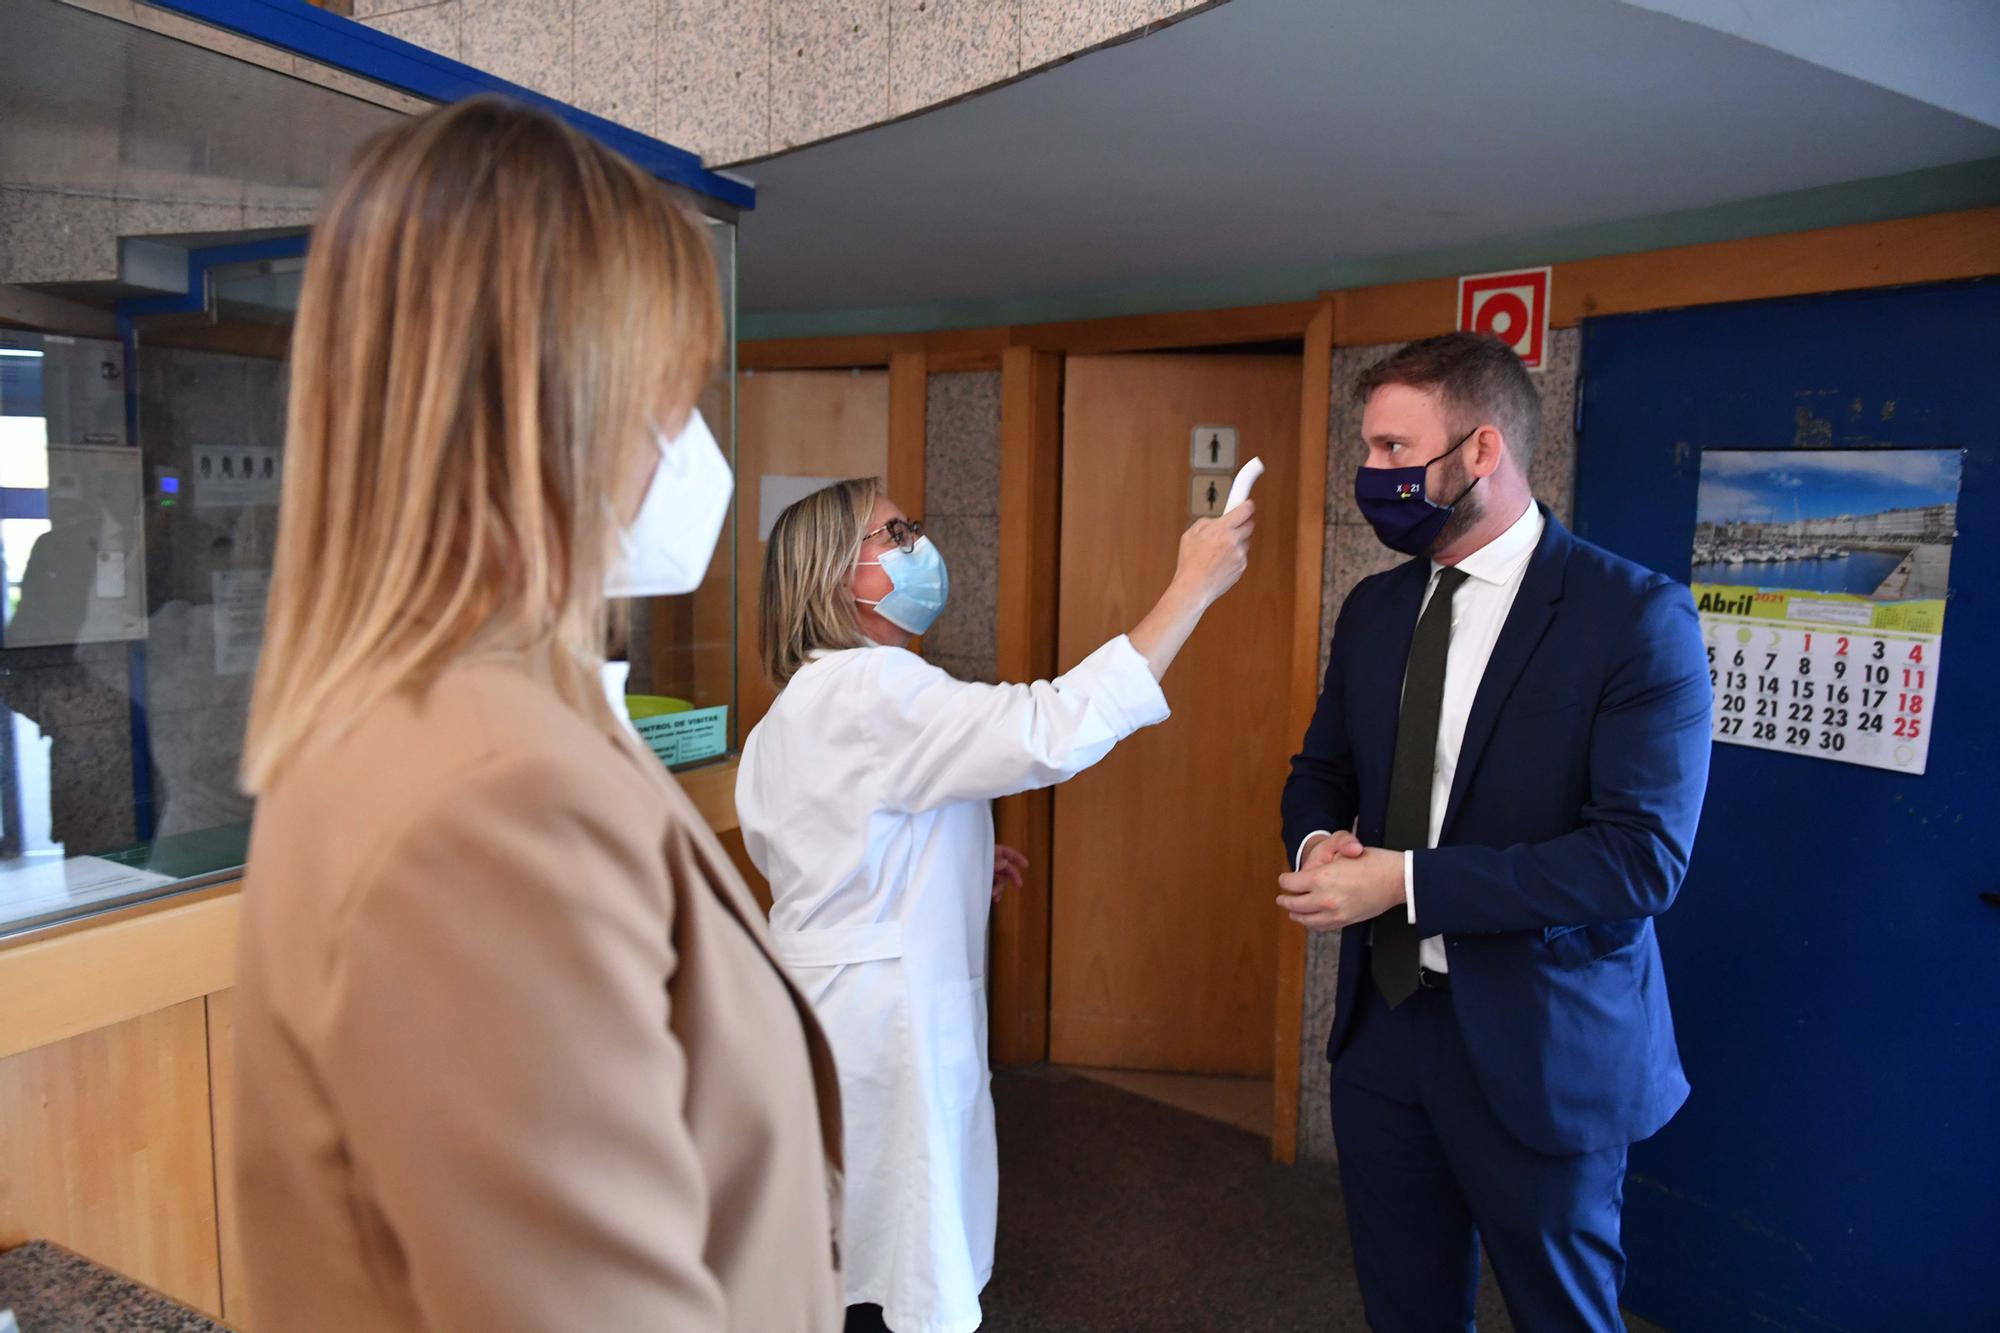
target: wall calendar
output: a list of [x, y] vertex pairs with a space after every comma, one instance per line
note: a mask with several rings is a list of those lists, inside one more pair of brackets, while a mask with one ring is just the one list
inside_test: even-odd
[[1851, 450], [1711, 450], [1703, 453], [1691, 580], [1714, 688], [1713, 736], [1716, 741], [1916, 774], [1924, 773], [1932, 730], [1962, 459], [1961, 450]]

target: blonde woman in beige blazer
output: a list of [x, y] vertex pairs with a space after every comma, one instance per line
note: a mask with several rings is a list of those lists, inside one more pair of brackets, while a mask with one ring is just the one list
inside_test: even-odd
[[295, 336], [279, 549], [245, 763], [245, 785], [260, 797], [246, 885], [237, 1018], [236, 1181], [256, 1331], [817, 1330], [840, 1325], [838, 1105], [831, 1060], [808, 1007], [784, 979], [753, 901], [693, 807], [620, 719], [600, 680], [608, 594], [684, 590], [699, 581], [728, 501], [726, 467], [690, 406], [715, 366], [721, 326], [714, 271], [700, 226], [638, 169], [543, 113], [485, 98], [399, 124], [363, 148], [314, 235]]

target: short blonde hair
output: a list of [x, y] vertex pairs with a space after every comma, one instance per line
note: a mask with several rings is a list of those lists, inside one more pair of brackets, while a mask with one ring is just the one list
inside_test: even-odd
[[767, 676], [781, 691], [815, 651], [865, 647], [872, 643], [859, 627], [850, 581], [874, 506], [886, 493], [880, 477], [842, 481], [798, 500], [780, 514], [770, 534], [762, 572], [759, 653]]
[[569, 706], [592, 717], [609, 711], [596, 677], [607, 636], [605, 587], [619, 527], [613, 488], [637, 472], [658, 430], [678, 425], [717, 366], [723, 330], [716, 270], [704, 225], [641, 169], [548, 113], [496, 97], [479, 97], [396, 124], [362, 146], [314, 231], [295, 328], [278, 546], [242, 774], [246, 791], [260, 792], [310, 742], [337, 735], [388, 694], [427, 686], [451, 661], [475, 653], [522, 661], [548, 674]]

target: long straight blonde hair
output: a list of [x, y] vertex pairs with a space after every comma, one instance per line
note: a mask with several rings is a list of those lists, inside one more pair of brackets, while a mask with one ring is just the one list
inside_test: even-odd
[[596, 678], [607, 629], [605, 586], [620, 523], [616, 492], [641, 470], [659, 429], [677, 427], [716, 368], [722, 330], [716, 271], [702, 224], [639, 168], [545, 112], [485, 96], [416, 117], [376, 135], [357, 154], [313, 235], [295, 328], [278, 545], [242, 774], [245, 790], [260, 793], [311, 742], [335, 737], [392, 692], [424, 688], [452, 661], [472, 654], [517, 660], [546, 675], [573, 709], [609, 714]]
[[769, 538], [762, 572], [759, 656], [767, 676], [781, 691], [815, 651], [865, 647], [871, 642], [859, 626], [850, 580], [875, 503], [886, 493], [882, 480], [874, 477], [841, 481], [802, 498], [780, 513]]

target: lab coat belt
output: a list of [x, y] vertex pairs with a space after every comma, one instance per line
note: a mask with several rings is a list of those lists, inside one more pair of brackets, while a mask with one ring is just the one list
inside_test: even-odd
[[893, 921], [857, 926], [797, 931], [773, 930], [774, 951], [786, 965], [792, 967], [834, 966], [900, 958], [904, 953], [902, 923]]

